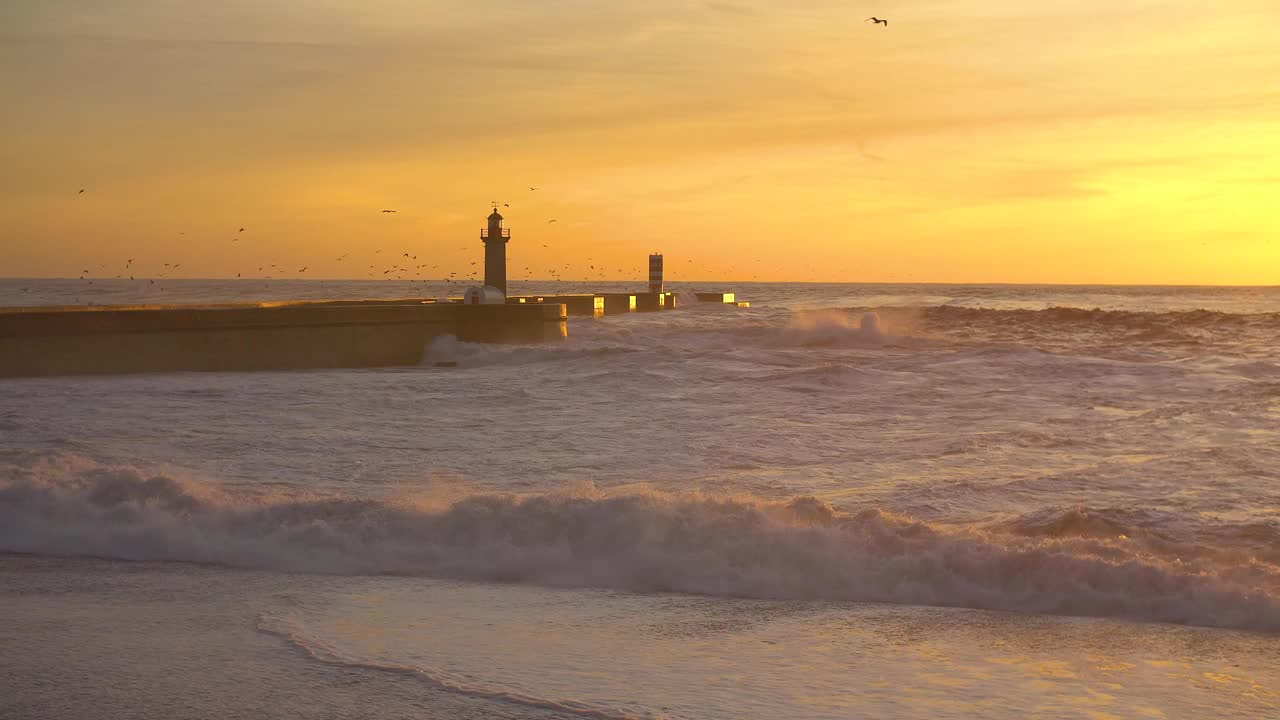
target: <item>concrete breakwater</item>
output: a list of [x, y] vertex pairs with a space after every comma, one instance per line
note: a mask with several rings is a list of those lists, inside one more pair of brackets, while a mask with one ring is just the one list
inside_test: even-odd
[[528, 296], [520, 296], [508, 298], [507, 302], [514, 304], [565, 304], [568, 316], [587, 317], [599, 317], [634, 312], [651, 312], [676, 309], [678, 305], [676, 295], [672, 293], [593, 293], [595, 294]]
[[[248, 304], [33, 307], [0, 308], [0, 378], [183, 371], [233, 371], [379, 367], [419, 364], [425, 350], [436, 337], [453, 336], [464, 342], [495, 343], [540, 343], [566, 338], [568, 316], [596, 318], [623, 313], [676, 309], [677, 295], [670, 293], [601, 293], [597, 294], [510, 297], [505, 304], [463, 304], [459, 298], [442, 301], [415, 298], [397, 299], [314, 301]], [[732, 293], [697, 293], [697, 301], [741, 305]]]
[[[681, 305], [681, 296], [675, 293], [665, 292], [661, 293], [603, 293], [572, 295], [518, 296], [506, 299], [509, 304], [549, 304], [560, 303], [565, 305], [569, 316], [597, 317], [636, 312], [652, 312], [678, 309]], [[699, 292], [684, 297], [685, 301], [692, 300], [701, 303], [727, 304], [743, 308], [749, 307], [751, 303], [736, 301], [736, 294], [732, 292]]]
[[567, 332], [564, 304], [467, 305], [416, 300], [377, 300], [190, 306], [149, 306], [0, 308], [0, 377], [12, 377], [181, 371], [223, 371], [374, 367], [419, 364], [424, 350], [435, 337], [452, 335], [465, 342], [535, 343], [564, 338]]

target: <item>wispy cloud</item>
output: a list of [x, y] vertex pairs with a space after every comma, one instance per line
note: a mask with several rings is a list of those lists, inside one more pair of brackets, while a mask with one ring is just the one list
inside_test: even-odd
[[[312, 213], [319, 197], [359, 198], [414, 188], [443, 202], [486, 202], [510, 174], [550, 176], [564, 189], [557, 212], [608, 199], [619, 212], [651, 217], [653, 203], [665, 209], [653, 226], [627, 229], [639, 243], [648, 231], [699, 236], [711, 208], [763, 243], [777, 215], [805, 233], [809, 197], [852, 220], [878, 213], [874, 233], [916, 233], [913, 216], [966, 212], [961, 239], [975, 242], [1032, 218], [1048, 203], [1071, 203], [1072, 222], [1091, 222], [1122, 206], [1153, 224], [1172, 222], [1153, 204], [1192, 193], [1198, 181], [1274, 187], [1266, 163], [1280, 164], [1280, 150], [1263, 129], [1280, 122], [1280, 55], [1273, 50], [1280, 8], [1273, 0], [1238, 0], [1228, 12], [1209, 12], [1190, 0], [897, 0], [887, 30], [862, 22], [871, 11], [837, 0], [602, 3], [597, 0], [518, 1], [404, 0], [316, 3], [299, 0], [233, 0], [200, 4], [139, 0], [9, 0], [0, 10], [0, 131], [17, 140], [4, 149], [0, 217], [22, 221], [30, 244], [62, 242], [67, 226], [39, 228], [69, 177], [88, 177], [120, 187], [121, 207], [137, 206], [150, 194], [229, 187], [226, 203], [272, 203], [284, 217], [301, 197]], [[1250, 204], [1220, 197], [1222, 223], [1260, 223]], [[419, 214], [443, 225], [459, 208], [439, 206]], [[1120, 236], [1100, 219], [1094, 232]], [[191, 213], [220, 213], [210, 202]]]

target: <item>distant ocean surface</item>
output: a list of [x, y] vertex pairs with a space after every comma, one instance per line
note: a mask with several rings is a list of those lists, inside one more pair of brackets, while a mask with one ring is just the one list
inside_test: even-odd
[[[1280, 288], [678, 283], [673, 292], [735, 290], [750, 309], [690, 303], [681, 311], [571, 321], [566, 342], [539, 346], [459, 346], [459, 367], [0, 380], [0, 718], [830, 718], [1280, 718]], [[0, 280], [0, 306], [243, 302], [459, 294], [460, 286], [390, 281]], [[640, 289], [628, 283], [519, 283], [513, 293]]]

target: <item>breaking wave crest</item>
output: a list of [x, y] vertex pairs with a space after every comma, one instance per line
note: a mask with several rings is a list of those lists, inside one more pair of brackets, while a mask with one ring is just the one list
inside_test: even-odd
[[1124, 327], [1139, 330], [1162, 327], [1213, 328], [1267, 327], [1273, 330], [1280, 330], [1280, 313], [1243, 314], [1204, 310], [1159, 312], [1143, 311], [1088, 309], [1068, 307], [1051, 307], [1039, 310], [1023, 309], [999, 309], [950, 305], [938, 306], [873, 308], [881, 312], [901, 316], [921, 317], [924, 321], [959, 323], [1002, 322], [1034, 322], [1042, 325], [1086, 323], [1097, 326]]
[[1204, 310], [1163, 312], [1152, 312], [1052, 307], [1040, 310], [1018, 309], [998, 309], [944, 305], [923, 307], [848, 308], [842, 311], [852, 317], [875, 311], [889, 327], [897, 327], [905, 334], [929, 337], [976, 338], [1014, 342], [1052, 342], [1057, 339], [1074, 343], [1128, 344], [1161, 346], [1171, 344], [1196, 347], [1258, 343], [1268, 347], [1280, 334], [1280, 313], [1238, 314]]
[[0, 550], [24, 553], [212, 563], [240, 567], [341, 574], [387, 574], [751, 598], [863, 601], [963, 607], [1022, 612], [1101, 616], [1280, 632], [1280, 567], [1252, 554], [1164, 554], [1123, 536], [1122, 519], [1026, 518], [1012, 526], [955, 528], [932, 525], [872, 508], [845, 513], [809, 496], [784, 502], [653, 492], [604, 493], [588, 485], [571, 492], [534, 495], [467, 495], [451, 501], [238, 495], [210, 484], [62, 457], [31, 463], [0, 464]]

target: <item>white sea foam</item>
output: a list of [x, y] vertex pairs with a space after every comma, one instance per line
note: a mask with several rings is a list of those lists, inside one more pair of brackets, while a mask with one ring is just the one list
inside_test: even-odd
[[559, 586], [602, 587], [642, 593], [673, 592], [752, 598], [870, 601], [1074, 615], [1105, 616], [1280, 632], [1280, 568], [1254, 556], [1230, 561], [1221, 553], [1188, 558], [1163, 557], [1146, 551], [1104, 523], [1100, 532], [1041, 531], [1034, 518], [1013, 529], [943, 528], [870, 508], [843, 513], [810, 496], [777, 503], [753, 498], [635, 491], [613, 495], [586, 485], [569, 492], [526, 495], [468, 495], [446, 503], [430, 497], [394, 502], [346, 497], [316, 499], [233, 495], [213, 485], [64, 457], [0, 466], [0, 549], [12, 552], [194, 562], [336, 574], [394, 574]]
[[874, 311], [854, 312], [839, 310], [812, 310], [793, 313], [788, 325], [777, 338], [778, 343], [807, 347], [839, 347], [853, 345], [879, 345], [890, 341], [907, 339], [909, 334], [904, 328], [908, 325], [905, 312], [896, 322], [900, 327], [885, 322], [879, 313]]

